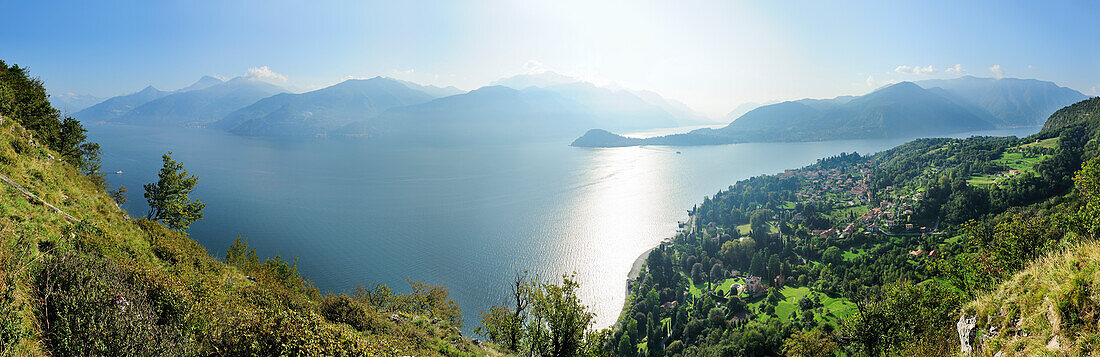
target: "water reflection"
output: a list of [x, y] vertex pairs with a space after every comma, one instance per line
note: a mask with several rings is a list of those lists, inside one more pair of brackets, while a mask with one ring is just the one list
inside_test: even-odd
[[108, 176], [112, 184], [129, 186], [131, 203], [125, 207], [137, 216], [145, 212], [140, 185], [153, 181], [163, 152], [175, 151], [174, 157], [201, 179], [193, 194], [208, 204], [204, 219], [191, 226], [191, 236], [215, 255], [221, 255], [238, 234], [245, 234], [261, 256], [297, 257], [299, 271], [324, 291], [350, 291], [357, 285], [383, 283], [404, 291], [406, 278], [445, 284], [463, 309], [467, 333], [477, 324], [478, 312], [503, 301], [512, 274], [525, 270], [553, 278], [575, 270], [582, 285], [581, 298], [596, 311], [598, 328], [613, 324], [623, 304], [625, 277], [636, 256], [675, 232], [676, 221], [686, 219], [686, 209], [738, 180], [808, 164], [821, 157], [854, 151], [869, 153], [895, 146], [905, 139], [783, 144], [745, 144], [701, 147], [644, 147], [589, 149], [568, 147], [568, 138], [559, 142], [453, 147], [377, 147], [357, 141], [322, 140], [290, 142], [238, 137], [208, 130], [89, 125], [89, 136], [103, 145], [104, 171], [123, 170], [126, 174]]

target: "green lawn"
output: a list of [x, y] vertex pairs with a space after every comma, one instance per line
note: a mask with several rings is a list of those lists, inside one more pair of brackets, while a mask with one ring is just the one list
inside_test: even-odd
[[846, 261], [852, 261], [858, 257], [867, 255], [867, 250], [862, 248], [858, 248], [856, 252], [853, 252], [849, 250], [845, 250], [842, 255], [843, 259]]
[[835, 209], [829, 212], [829, 216], [835, 219], [846, 219], [850, 213], [854, 213], [857, 217], [867, 213], [869, 210], [868, 206], [860, 205], [858, 206], [848, 207], [841, 209]]
[[[746, 224], [739, 225], [736, 227], [739, 234], [744, 235], [750, 234], [751, 229], [750, 224], [746, 223]], [[773, 223], [769, 222], [769, 232], [774, 233], [778, 233], [779, 231], [777, 227]]]
[[[1012, 170], [1017, 170], [1021, 174], [1032, 174], [1036, 173], [1035, 167], [1052, 155], [1041, 155], [1026, 157], [1023, 152], [1008, 152], [1013, 150], [1009, 149], [998, 159], [994, 161]], [[1010, 176], [988, 175], [978, 175], [968, 178], [967, 182], [972, 185], [979, 186], [984, 186], [1002, 182], [1010, 178]], [[1058, 138], [1052, 138], [1037, 142], [1021, 145], [1018, 148], [1035, 147], [1040, 147], [1053, 149], [1058, 147], [1059, 143]]]
[[995, 183], [998, 177], [991, 175], [980, 175], [978, 176], [974, 176], [970, 177], [967, 181], [968, 184], [976, 186], [982, 186], [989, 185]]
[[[822, 322], [826, 322], [835, 324], [839, 319], [849, 316], [855, 311], [855, 304], [846, 298], [836, 298], [830, 297], [824, 294], [820, 294], [820, 299], [823, 306], [823, 312], [815, 312], [815, 320]], [[787, 321], [791, 312], [798, 310], [798, 301], [811, 293], [811, 289], [807, 287], [785, 287], [780, 291], [785, 298], [776, 305], [775, 313], [778, 318], [783, 321]], [[760, 308], [764, 301], [763, 298], [758, 301], [748, 304], [748, 308], [757, 312], [757, 320], [763, 322], [770, 318], [770, 316], [761, 312]], [[831, 312], [832, 316], [828, 316]]]
[[749, 233], [751, 229], [750, 228], [750, 224], [746, 223], [747, 224], [739, 225], [736, 227], [739, 233], [740, 234], [745, 235]]
[[[717, 290], [719, 289], [724, 292], [728, 292], [733, 283], [743, 282], [744, 278], [727, 278], [720, 283], [716, 286], [712, 286]], [[701, 296], [703, 291], [707, 286], [705, 282], [697, 285], [688, 276], [687, 280], [688, 279], [690, 286], [689, 292], [694, 296], [697, 297]]]
[[1059, 145], [1059, 138], [1057, 137], [1046, 139], [1036, 143], [1035, 142], [1022, 145], [1020, 147], [1041, 147], [1045, 148], [1056, 149]]

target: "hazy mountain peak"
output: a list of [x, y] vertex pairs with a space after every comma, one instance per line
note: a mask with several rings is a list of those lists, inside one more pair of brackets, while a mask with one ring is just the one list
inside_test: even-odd
[[161, 92], [160, 90], [151, 85], [150, 85], [135, 93], [150, 93]]
[[1072, 89], [1060, 86], [1052, 82], [1033, 79], [1004, 78], [1000, 79], [965, 76], [952, 79], [932, 79], [915, 82], [926, 89], [936, 89], [943, 95], [973, 110], [981, 111], [997, 119], [999, 125], [1012, 126], [1026, 126], [1042, 124], [1044, 120], [1060, 108], [1087, 98], [1084, 94]]
[[194, 83], [189, 86], [180, 89], [175, 92], [183, 92], [195, 90], [199, 90], [223, 83], [224, 81], [213, 76], [205, 75], [198, 80]]
[[465, 93], [465, 91], [453, 86], [441, 87], [433, 85], [423, 85], [418, 83], [392, 78], [387, 78], [403, 84], [410, 89], [418, 90], [429, 94], [435, 97], [445, 97]]
[[531, 87], [545, 87], [568, 83], [581, 82], [581, 80], [576, 78], [564, 75], [551, 71], [545, 71], [539, 73], [521, 74], [510, 77], [497, 80], [490, 83], [490, 86], [504, 86], [516, 89], [525, 89]]

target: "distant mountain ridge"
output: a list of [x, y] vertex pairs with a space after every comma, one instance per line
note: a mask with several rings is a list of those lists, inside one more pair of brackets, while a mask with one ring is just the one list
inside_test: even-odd
[[543, 87], [531, 86], [521, 89], [504, 86], [488, 86], [463, 94], [440, 98], [421, 104], [392, 108], [366, 121], [353, 123], [333, 133], [339, 135], [370, 138], [383, 141], [444, 142], [510, 142], [556, 138], [566, 138], [595, 127], [615, 128], [619, 130], [630, 130], [681, 126], [679, 119], [665, 110], [626, 90], [616, 90], [598, 86], [585, 82], [574, 82]]
[[[916, 137], [1006, 127], [1034, 125], [1042, 120], [1036, 118], [1087, 97], [1076, 91], [1048, 82], [1031, 80], [962, 77], [957, 79], [926, 81], [920, 83], [904, 82], [886, 86], [861, 97], [845, 96], [829, 99], [806, 99], [762, 106], [747, 112], [723, 128], [695, 130], [689, 133], [644, 139], [633, 145], [706, 145], [745, 142], [820, 141], [846, 139]], [[575, 146], [620, 146], [627, 141], [600, 133], [589, 133], [573, 142]]]
[[162, 91], [152, 86], [149, 86], [137, 92], [126, 95], [118, 96], [107, 99], [97, 104], [77, 112], [74, 117], [80, 120], [90, 122], [103, 122], [115, 120], [137, 107], [148, 102], [170, 94], [171, 92]]
[[[600, 86], [551, 72], [515, 76], [497, 81], [508, 85], [482, 87], [473, 94], [454, 87], [439, 87], [390, 78], [352, 79], [324, 88], [304, 93], [291, 93], [270, 84], [239, 77], [226, 82], [209, 75], [178, 91], [166, 92], [150, 88], [138, 93], [112, 98], [80, 114], [79, 120], [167, 126], [208, 126], [240, 135], [298, 137], [335, 135], [376, 138], [381, 135], [398, 140], [401, 135], [416, 137], [476, 137], [480, 140], [519, 140], [550, 135], [568, 137], [595, 127], [623, 130], [663, 128], [711, 123], [707, 118], [680, 102], [665, 98], [654, 92], [625, 89], [615, 85]], [[429, 105], [430, 101], [449, 97], [458, 97]], [[454, 123], [442, 118], [465, 118]], [[426, 123], [439, 124], [439, 128], [428, 127]], [[449, 135], [444, 128], [454, 131], [456, 135]], [[461, 123], [470, 123], [470, 127], [461, 127]]]
[[1083, 94], [1073, 89], [1059, 86], [1052, 82], [1029, 79], [1004, 78], [1000, 79], [966, 76], [954, 79], [937, 79], [914, 82], [925, 88], [940, 88], [954, 96], [972, 105], [986, 110], [989, 114], [1003, 122], [1002, 126], [1031, 126], [1042, 125], [1047, 118], [1056, 111], [1065, 106], [1089, 98]]
[[597, 122], [595, 117], [583, 110], [581, 105], [558, 93], [539, 88], [520, 90], [502, 86], [488, 86], [463, 94], [436, 99], [422, 104], [393, 108], [366, 122], [353, 123], [338, 131], [340, 135], [374, 138], [387, 141], [464, 141], [473, 140], [510, 141], [552, 137], [566, 135], [580, 128], [589, 127]]
[[[407, 82], [381, 77], [369, 79], [352, 79], [319, 90], [298, 94], [284, 93], [262, 99], [229, 114], [212, 126], [227, 130], [234, 134], [256, 136], [312, 136], [321, 135], [358, 121], [364, 121], [391, 108], [424, 103], [457, 89], [450, 90], [438, 87], [430, 88]], [[437, 93], [435, 95], [427, 93], [424, 89]]]
[[203, 76], [194, 83], [186, 87], [173, 91], [162, 91], [150, 85], [140, 91], [125, 95], [113, 97], [101, 101], [94, 105], [85, 108], [77, 112], [74, 117], [81, 120], [91, 122], [104, 122], [115, 121], [139, 106], [149, 102], [172, 94], [204, 89], [223, 83], [221, 79], [210, 76]]
[[249, 105], [260, 99], [286, 91], [284, 88], [259, 80], [242, 77], [236, 78], [199, 89], [173, 93], [140, 105], [119, 117], [114, 121], [132, 124], [170, 126], [202, 126], [221, 119], [231, 112]]
[[[659, 124], [668, 127], [708, 124], [714, 124], [713, 120], [676, 100], [664, 97], [654, 91], [628, 89], [613, 83], [608, 85], [598, 86], [590, 82], [551, 71], [523, 74], [493, 81], [489, 86], [503, 86], [519, 90], [525, 90], [533, 87], [562, 92], [561, 94], [609, 109], [616, 113], [596, 113], [596, 115], [618, 115], [624, 112], [634, 110], [640, 112], [649, 112], [645, 115], [660, 115], [655, 112], [663, 111], [672, 117], [672, 121]], [[572, 92], [582, 88], [590, 94], [596, 94], [598, 88], [601, 99], [607, 102], [597, 104], [598, 98], [579, 98]], [[651, 124], [640, 124], [633, 127], [657, 128]], [[652, 120], [652, 116], [647, 119], [639, 119], [639, 121]], [[611, 108], [616, 105], [620, 107]]]

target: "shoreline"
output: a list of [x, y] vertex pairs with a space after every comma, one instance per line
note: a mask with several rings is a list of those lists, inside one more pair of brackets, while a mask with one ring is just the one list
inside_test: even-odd
[[650, 248], [641, 253], [634, 261], [629, 272], [627, 276], [627, 281], [637, 278], [640, 274], [643, 265], [651, 252], [659, 246], [659, 242], [658, 245]]
[[[624, 296], [628, 298], [630, 295], [630, 291], [629, 286], [631, 281], [637, 279], [641, 272], [643, 266], [650, 253], [668, 240], [663, 240], [656, 245], [645, 250], [635, 259], [627, 275], [627, 278], [624, 283], [624, 290], [625, 294]], [[694, 231], [694, 221], [695, 217], [689, 214], [689, 218], [686, 225], [690, 231]], [[620, 316], [622, 313], [620, 310]]]

